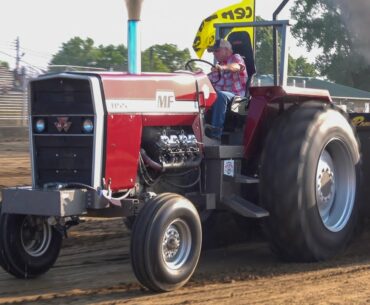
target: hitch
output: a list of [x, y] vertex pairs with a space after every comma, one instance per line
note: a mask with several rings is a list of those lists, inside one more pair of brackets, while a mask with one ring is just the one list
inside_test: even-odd
[[66, 217], [56, 217], [52, 216], [47, 219], [48, 224], [54, 227], [64, 238], [68, 238], [68, 234], [67, 233], [70, 228], [79, 224], [85, 222], [85, 220], [81, 220], [78, 216]]

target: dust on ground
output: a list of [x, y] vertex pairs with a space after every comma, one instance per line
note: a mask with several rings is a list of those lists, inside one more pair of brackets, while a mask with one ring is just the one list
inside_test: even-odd
[[[131, 269], [129, 248], [130, 240], [130, 232], [125, 228], [122, 219], [94, 219], [87, 220], [69, 232], [69, 238], [65, 240], [60, 256], [55, 265], [49, 272], [37, 279], [31, 280], [18, 280], [0, 269], [0, 304], [162, 304], [340, 304], [361, 304], [370, 303], [370, 225], [366, 226], [364, 233], [355, 240], [347, 252], [328, 262], [302, 264], [282, 263], [270, 251], [267, 243], [261, 238], [254, 238], [251, 242], [226, 246], [222, 248], [203, 252], [196, 272], [188, 284], [181, 289], [170, 293], [154, 294], [140, 287], [137, 282]], [[30, 185], [30, 169], [27, 143], [20, 141], [8, 142], [0, 144], [0, 186]]]

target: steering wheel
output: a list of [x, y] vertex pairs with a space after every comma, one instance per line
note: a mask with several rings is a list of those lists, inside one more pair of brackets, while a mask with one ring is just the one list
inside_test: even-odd
[[[213, 68], [217, 67], [216, 66], [210, 62], [205, 60], [199, 59], [191, 59], [185, 63], [185, 69], [190, 70], [188, 71], [194, 72], [193, 67], [192, 69], [191, 63], [198, 62], [200, 62], [205, 63], [209, 65]], [[218, 70], [217, 80], [215, 81], [211, 81], [213, 85], [217, 83], [221, 80], [221, 72]]]

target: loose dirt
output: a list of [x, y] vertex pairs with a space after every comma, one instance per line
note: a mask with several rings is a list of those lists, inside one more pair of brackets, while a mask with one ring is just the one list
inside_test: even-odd
[[[55, 265], [49, 272], [37, 279], [31, 280], [20, 280], [14, 278], [4, 271], [0, 269], [0, 304], [147, 304], [303, 304], [361, 304], [370, 303], [370, 226], [366, 225], [364, 233], [355, 240], [347, 252], [328, 262], [305, 264], [284, 263], [277, 260], [262, 237], [253, 239], [247, 243], [229, 245], [218, 249], [204, 251], [196, 272], [190, 281], [184, 288], [171, 293], [155, 294], [149, 292], [138, 285], [131, 268], [129, 251], [130, 233], [125, 227], [121, 219], [97, 219], [93, 218], [69, 231], [69, 238], [65, 240], [61, 254]], [[0, 187], [31, 184], [27, 142], [0, 142]]]

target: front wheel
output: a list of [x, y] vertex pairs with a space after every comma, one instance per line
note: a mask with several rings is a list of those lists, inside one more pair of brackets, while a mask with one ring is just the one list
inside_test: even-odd
[[274, 251], [285, 260], [302, 261], [324, 260], [336, 255], [344, 249], [353, 236], [358, 217], [359, 203], [359, 177], [360, 157], [358, 143], [352, 127], [344, 116], [338, 111], [329, 106], [313, 102], [292, 107], [278, 119], [267, 138], [261, 166], [261, 205], [270, 212], [270, 216], [265, 223], [265, 227]]
[[1, 216], [0, 227], [0, 261], [3, 268], [9, 273], [19, 278], [34, 278], [48, 271], [54, 264], [59, 254], [62, 242], [62, 234], [49, 225], [45, 217], [25, 215], [5, 214]]
[[202, 239], [200, 218], [197, 211], [192, 203], [181, 195], [166, 193], [153, 198], [146, 203], [140, 212], [133, 226], [131, 244], [131, 261], [134, 272], [141, 285], [153, 291], [160, 292], [174, 290], [182, 286], [189, 280], [195, 269], [199, 259], [201, 248]]

